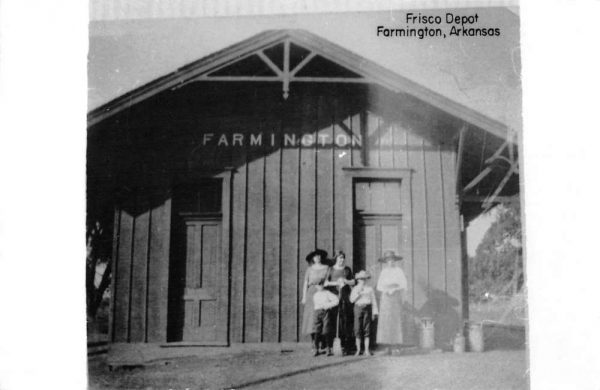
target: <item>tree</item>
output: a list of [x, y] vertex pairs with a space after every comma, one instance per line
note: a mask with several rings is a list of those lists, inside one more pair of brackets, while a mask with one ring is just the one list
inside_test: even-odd
[[476, 251], [476, 255], [469, 259], [469, 281], [471, 298], [477, 301], [487, 294], [502, 296], [511, 296], [517, 294], [521, 289], [524, 283], [522, 252], [522, 236], [521, 213], [519, 199], [499, 205], [494, 210], [497, 219], [490, 225]]
[[[104, 293], [110, 285], [111, 277], [111, 242], [110, 235], [103, 227], [100, 221], [95, 221], [93, 225], [88, 227], [86, 237], [87, 250], [86, 257], [86, 292], [87, 314], [89, 318], [95, 318], [97, 311], [101, 304]], [[98, 286], [95, 285], [95, 277], [100, 264], [105, 264], [105, 268]]]

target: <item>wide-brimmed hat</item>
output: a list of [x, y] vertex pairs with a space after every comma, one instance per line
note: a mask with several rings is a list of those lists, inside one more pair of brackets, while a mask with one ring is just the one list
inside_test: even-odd
[[313, 257], [316, 255], [320, 255], [321, 259], [321, 261], [325, 263], [328, 259], [327, 258], [328, 254], [325, 250], [319, 249], [315, 249], [315, 250], [311, 252], [306, 256], [306, 260], [308, 263], [312, 263], [313, 261]]
[[394, 250], [386, 250], [381, 258], [378, 259], [379, 262], [385, 262], [389, 260], [396, 261], [404, 260], [403, 259], [403, 257], [399, 255], [396, 254]]
[[369, 279], [371, 276], [369, 272], [364, 270], [362, 270], [356, 274], [355, 277], [356, 280], [363, 279]]

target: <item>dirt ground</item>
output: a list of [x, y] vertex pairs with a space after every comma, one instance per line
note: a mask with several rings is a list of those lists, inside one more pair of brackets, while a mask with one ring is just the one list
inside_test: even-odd
[[268, 382], [248, 388], [275, 389], [384, 389], [421, 390], [446, 389], [451, 390], [484, 389], [488, 390], [497, 389], [529, 389], [529, 384], [524, 351], [496, 351], [482, 354], [436, 354], [421, 356], [383, 357], [352, 363], [331, 369], [325, 369]]
[[122, 368], [111, 371], [101, 358], [94, 358], [89, 365], [89, 389], [236, 389], [240, 388], [263, 389], [447, 389], [465, 390], [472, 389], [529, 389], [526, 350], [512, 350], [457, 354], [447, 352], [443, 353], [411, 354], [400, 356], [377, 355], [372, 357], [311, 357], [307, 346], [298, 344], [294, 349], [277, 349], [239, 352], [209, 356], [193, 356], [158, 362], [144, 367]]

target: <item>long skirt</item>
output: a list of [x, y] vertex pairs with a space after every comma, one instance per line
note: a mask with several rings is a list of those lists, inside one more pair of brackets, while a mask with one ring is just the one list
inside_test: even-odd
[[304, 305], [303, 315], [302, 322], [301, 333], [307, 335], [315, 332], [314, 327], [314, 307], [313, 296], [316, 291], [316, 286], [310, 285], [307, 291], [306, 298], [306, 302]]
[[339, 332], [339, 337], [343, 340], [347, 338], [351, 339], [353, 344], [354, 333], [353, 335], [354, 315], [353, 304], [349, 300], [349, 286], [346, 286], [342, 291], [339, 306], [338, 304], [339, 316], [338, 326]]
[[349, 294], [343, 294], [339, 306], [338, 305], [339, 315], [338, 328], [342, 346], [342, 350], [346, 353], [352, 353], [355, 349], [355, 338], [353, 330], [354, 324], [354, 305], [349, 300]]
[[403, 344], [402, 325], [402, 307], [401, 292], [397, 291], [391, 295], [384, 293], [381, 294], [379, 315], [376, 341], [380, 344]]

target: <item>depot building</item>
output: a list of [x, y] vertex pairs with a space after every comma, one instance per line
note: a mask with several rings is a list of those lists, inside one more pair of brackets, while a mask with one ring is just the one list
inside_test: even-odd
[[381, 253], [389, 248], [402, 255], [409, 287], [406, 296], [404, 338], [407, 344], [417, 344], [419, 330], [415, 319], [430, 317], [435, 321], [436, 345], [446, 349], [468, 315], [468, 292], [465, 247], [465, 226], [486, 208], [519, 191], [515, 166], [517, 147], [507, 125], [428, 88], [313, 33], [301, 30], [268, 30], [213, 53], [123, 95], [91, 111], [88, 116], [88, 213], [110, 213], [113, 237], [110, 337], [111, 343], [209, 346], [236, 343], [305, 341], [300, 331], [305, 256], [316, 248], [345, 251], [353, 271], [367, 269], [376, 274]]

